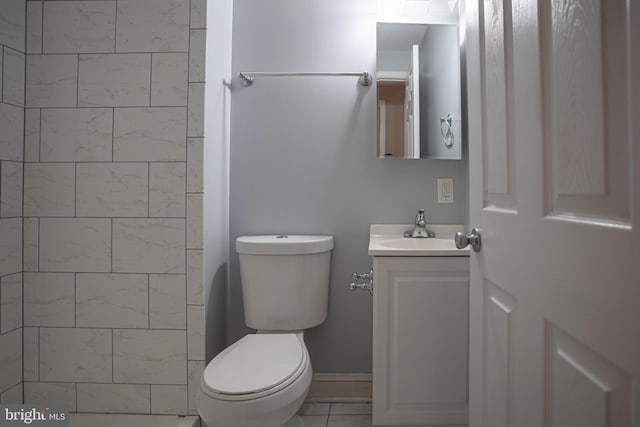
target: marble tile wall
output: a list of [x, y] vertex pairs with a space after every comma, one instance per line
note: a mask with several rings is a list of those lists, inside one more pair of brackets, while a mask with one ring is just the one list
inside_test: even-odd
[[25, 28], [26, 0], [3, 0], [0, 9], [0, 403], [21, 403], [23, 394], [22, 360], [23, 312], [22, 236], [23, 222], [23, 190], [25, 71]]
[[[24, 244], [24, 401], [69, 406], [73, 411], [107, 413], [195, 414], [195, 397], [205, 359], [204, 342], [202, 173], [204, 106], [205, 4], [204, 0], [27, 0], [26, 5], [26, 83], [24, 121], [24, 150], [6, 150], [7, 161], [21, 161], [24, 152], [24, 226], [16, 243]], [[17, 193], [7, 180], [7, 201], [15, 205]], [[14, 298], [15, 290], [8, 284], [7, 299]], [[0, 110], [1, 119], [17, 112]], [[18, 162], [6, 175], [17, 174]], [[9, 89], [8, 94], [13, 101], [18, 93]], [[14, 226], [8, 222], [4, 227], [9, 234]], [[10, 56], [11, 70], [18, 58]], [[9, 361], [16, 355], [0, 355]], [[18, 80], [8, 79], [11, 88]]]

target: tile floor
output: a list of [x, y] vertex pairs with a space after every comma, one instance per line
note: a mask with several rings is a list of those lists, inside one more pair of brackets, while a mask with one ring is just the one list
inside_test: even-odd
[[305, 403], [298, 412], [305, 424], [305, 427], [371, 427], [371, 403]]
[[[304, 422], [305, 427], [371, 427], [371, 403], [304, 403], [298, 413]], [[190, 426], [195, 425], [196, 417], [187, 417], [179, 420], [177, 416], [116, 414], [84, 414], [72, 413], [70, 417], [70, 427], [113, 427], [128, 426], [149, 427]], [[205, 425], [198, 423], [197, 425]]]

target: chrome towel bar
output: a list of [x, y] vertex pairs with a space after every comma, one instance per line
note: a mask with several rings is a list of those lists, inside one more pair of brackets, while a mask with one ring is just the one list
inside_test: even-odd
[[358, 83], [363, 86], [368, 86], [371, 84], [372, 80], [371, 74], [367, 72], [240, 72], [239, 75], [243, 86], [250, 86], [253, 84], [255, 77], [263, 77], [282, 76], [286, 77], [291, 76], [359, 76]]

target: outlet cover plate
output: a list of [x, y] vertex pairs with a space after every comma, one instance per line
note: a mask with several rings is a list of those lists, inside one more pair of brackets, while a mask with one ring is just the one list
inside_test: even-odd
[[438, 199], [438, 203], [454, 203], [454, 197], [453, 178], [438, 178], [437, 181]]

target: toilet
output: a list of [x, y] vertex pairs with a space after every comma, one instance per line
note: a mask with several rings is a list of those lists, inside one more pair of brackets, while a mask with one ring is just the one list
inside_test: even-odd
[[274, 235], [270, 236], [244, 236], [236, 239], [236, 250], [239, 256], [245, 323], [258, 332], [245, 336], [225, 349], [207, 364], [202, 374], [197, 402], [198, 412], [208, 427], [291, 427], [303, 424], [296, 414], [306, 397], [311, 383], [312, 369], [310, 358], [303, 337], [303, 330], [320, 325], [326, 318], [328, 311], [328, 298], [331, 252], [333, 248], [333, 237], [308, 235]]

